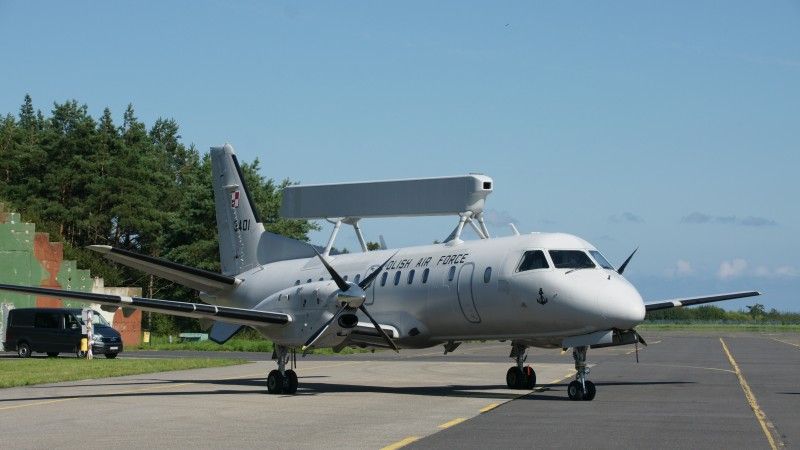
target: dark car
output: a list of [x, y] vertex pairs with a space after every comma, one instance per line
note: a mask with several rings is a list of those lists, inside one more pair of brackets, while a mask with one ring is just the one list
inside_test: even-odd
[[[74, 353], [80, 357], [85, 355], [80, 350], [80, 343], [82, 336], [82, 309], [52, 308], [20, 308], [9, 310], [4, 346], [6, 350], [12, 351], [16, 350], [21, 358], [29, 357], [33, 352], [45, 353], [52, 358], [60, 353]], [[121, 335], [95, 310], [93, 317], [93, 341], [92, 350], [94, 354], [103, 354], [108, 358], [115, 358], [123, 349]]]

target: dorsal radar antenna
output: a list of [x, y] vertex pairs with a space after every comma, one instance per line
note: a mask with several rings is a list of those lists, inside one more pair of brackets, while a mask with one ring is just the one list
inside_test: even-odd
[[459, 219], [456, 229], [446, 241], [449, 246], [463, 242], [460, 238], [464, 225], [469, 224], [481, 239], [488, 239], [490, 235], [485, 223], [483, 213], [486, 199], [493, 189], [493, 180], [486, 175], [473, 173], [468, 175], [445, 177], [374, 181], [331, 184], [289, 186], [284, 189], [280, 214], [284, 218], [303, 219], [324, 219], [334, 224], [334, 228], [325, 251], [331, 250], [342, 223], [352, 226], [363, 252], [368, 250], [360, 225], [360, 220], [366, 218], [457, 215]]

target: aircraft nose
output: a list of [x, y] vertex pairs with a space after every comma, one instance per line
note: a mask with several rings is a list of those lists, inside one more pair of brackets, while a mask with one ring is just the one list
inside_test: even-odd
[[604, 299], [603, 303], [604, 315], [612, 327], [622, 329], [630, 329], [642, 322], [645, 316], [645, 308], [643, 300], [638, 291], [628, 282], [622, 281], [607, 293], [608, 298]]

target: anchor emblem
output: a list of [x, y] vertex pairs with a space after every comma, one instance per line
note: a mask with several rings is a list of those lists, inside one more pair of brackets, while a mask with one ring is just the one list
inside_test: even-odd
[[545, 297], [542, 288], [540, 288], [539, 291], [539, 295], [537, 299], [536, 298], [537, 303], [541, 304], [542, 305], [546, 304], [548, 302], [548, 298]]

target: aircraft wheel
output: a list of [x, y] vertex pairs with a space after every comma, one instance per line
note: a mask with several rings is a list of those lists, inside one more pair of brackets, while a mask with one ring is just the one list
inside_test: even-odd
[[273, 394], [279, 394], [283, 393], [284, 389], [284, 376], [277, 370], [273, 370], [268, 374], [267, 381], [267, 385], [268, 393]]
[[295, 394], [297, 390], [298, 386], [298, 379], [295, 371], [290, 369], [285, 372], [285, 378], [286, 378], [284, 386], [284, 394]]
[[594, 383], [590, 381], [586, 380], [588, 381], [585, 381], [586, 392], [584, 395], [584, 399], [582, 400], [590, 401], [594, 399], [596, 394], [596, 388]]
[[506, 376], [507, 386], [512, 389], [519, 389], [522, 385], [525, 380], [525, 376], [523, 372], [517, 367], [513, 365], [507, 372]]
[[573, 381], [569, 383], [567, 390], [568, 392], [569, 399], [575, 401], [584, 400], [584, 394], [580, 384], [578, 381]]
[[536, 374], [534, 370], [531, 366], [527, 366], [523, 369], [524, 375], [524, 383], [522, 387], [529, 390], [534, 388], [536, 384]]

